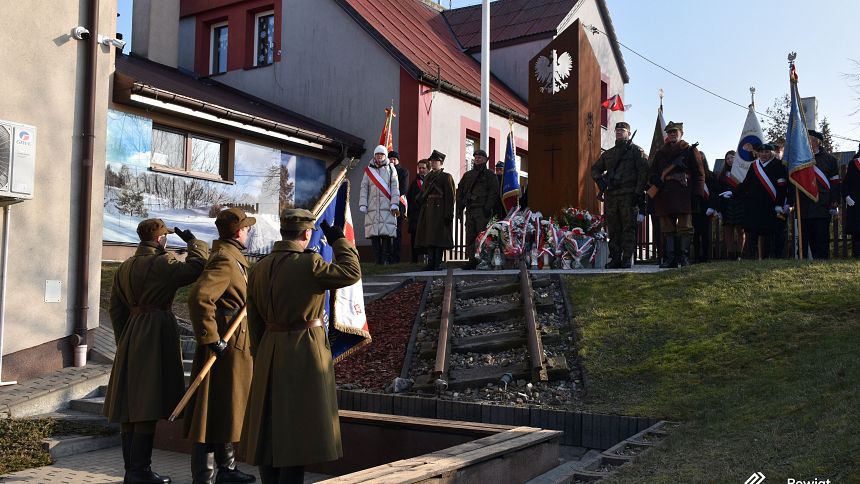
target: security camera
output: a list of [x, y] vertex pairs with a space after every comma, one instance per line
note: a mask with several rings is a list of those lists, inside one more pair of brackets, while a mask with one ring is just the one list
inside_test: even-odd
[[80, 40], [88, 40], [91, 38], [91, 34], [89, 30], [82, 26], [76, 26], [72, 31], [72, 35], [75, 39]]
[[98, 38], [98, 42], [103, 45], [107, 46], [111, 46], [111, 45], [115, 47], [121, 51], [127, 43], [123, 40], [113, 38], [105, 37], [99, 34]]

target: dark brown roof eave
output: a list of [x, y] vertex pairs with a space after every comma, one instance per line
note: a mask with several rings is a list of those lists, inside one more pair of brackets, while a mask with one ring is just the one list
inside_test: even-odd
[[234, 121], [299, 139], [307, 142], [321, 145], [324, 151], [339, 154], [343, 157], [349, 156], [358, 157], [364, 153], [365, 147], [346, 143], [340, 140], [314, 132], [291, 126], [226, 108], [140, 83], [134, 82], [125, 76], [117, 74], [118, 78], [115, 83], [119, 89], [115, 89], [114, 102], [131, 105], [135, 104], [131, 99], [131, 94], [137, 94], [155, 100], [199, 111], [226, 120]]

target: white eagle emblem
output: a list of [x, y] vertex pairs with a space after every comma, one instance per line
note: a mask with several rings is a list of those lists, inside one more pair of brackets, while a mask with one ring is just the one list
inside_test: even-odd
[[539, 89], [543, 93], [547, 93], [554, 94], [568, 87], [568, 83], [564, 81], [569, 77], [573, 67], [573, 61], [571, 55], [566, 51], [557, 56], [557, 52], [554, 48], [551, 53], [551, 60], [545, 56], [539, 57], [535, 64], [535, 75], [537, 80], [544, 85]]

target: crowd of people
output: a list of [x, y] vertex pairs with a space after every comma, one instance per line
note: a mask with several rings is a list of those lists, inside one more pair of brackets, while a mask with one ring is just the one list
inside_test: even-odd
[[[275, 242], [272, 252], [250, 268], [244, 255], [249, 229], [257, 221], [236, 207], [221, 211], [215, 221], [219, 236], [211, 250], [188, 230], [168, 229], [160, 218], [143, 220], [136, 229], [140, 240], [136, 253], [118, 267], [111, 290], [109, 313], [118, 346], [105, 399], [105, 416], [120, 424], [125, 483], [170, 483], [171, 479], [152, 471], [151, 459], [157, 420], [168, 418], [182, 399], [185, 386], [176, 319], [172, 311], [174, 296], [180, 288], [191, 285], [187, 303], [197, 345], [190, 377], [202, 379], [184, 411], [184, 437], [193, 443], [190, 468], [194, 483], [251, 483], [257, 479], [237, 467], [234, 443], [240, 442], [248, 463], [259, 467], [262, 483], [303, 483], [305, 465], [339, 459], [342, 455], [333, 362], [324, 322], [325, 291], [350, 286], [362, 278], [358, 253], [341, 228], [322, 223], [320, 227], [335, 255], [332, 264], [308, 248], [317, 218], [305, 209], [287, 209], [280, 216], [281, 241]], [[181, 262], [164, 248], [169, 233], [176, 233], [187, 245], [187, 257]], [[214, 356], [215, 362], [207, 374], [204, 369]]]
[[787, 228], [793, 217], [798, 218], [804, 258], [827, 259], [830, 255], [830, 226], [833, 217], [838, 216], [841, 200], [846, 201], [845, 232], [852, 236], [852, 256], [860, 259], [860, 244], [853, 244], [853, 238], [860, 233], [860, 210], [854, 206], [860, 191], [860, 152], [854, 156], [842, 181], [836, 158], [823, 148], [823, 133], [808, 130], [808, 140], [813, 153], [818, 187], [817, 198], [801, 190], [789, 189], [789, 174], [783, 161], [784, 139], [752, 147], [754, 159], [744, 177], [733, 170], [737, 153], [729, 150], [719, 173], [712, 172], [703, 153], [683, 139], [683, 123], [669, 122], [666, 127], [666, 141], [649, 162], [641, 148], [630, 142], [630, 126], [622, 121], [615, 126], [616, 145], [603, 153], [592, 168], [592, 176], [600, 189], [606, 210], [606, 221], [610, 242], [610, 260], [606, 268], [629, 267], [637, 224], [651, 214], [655, 229], [659, 234], [660, 267], [673, 268], [710, 260], [712, 220], [721, 220], [725, 257], [729, 259], [787, 258]]

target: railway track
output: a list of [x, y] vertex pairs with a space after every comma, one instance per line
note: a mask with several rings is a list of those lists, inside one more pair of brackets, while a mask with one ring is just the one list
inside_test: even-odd
[[521, 263], [519, 275], [480, 280], [471, 279], [467, 276], [455, 277], [450, 269], [441, 282], [435, 280], [430, 302], [433, 308], [427, 312], [422, 336], [419, 340], [412, 374], [416, 390], [433, 391], [477, 389], [492, 385], [506, 386], [512, 382], [525, 381], [534, 383], [568, 379], [570, 374], [568, 363], [562, 352], [547, 350], [561, 340], [558, 325], [547, 324], [548, 315], [555, 313], [561, 303], [553, 292], [552, 281], [548, 278], [534, 279], [525, 265]]

